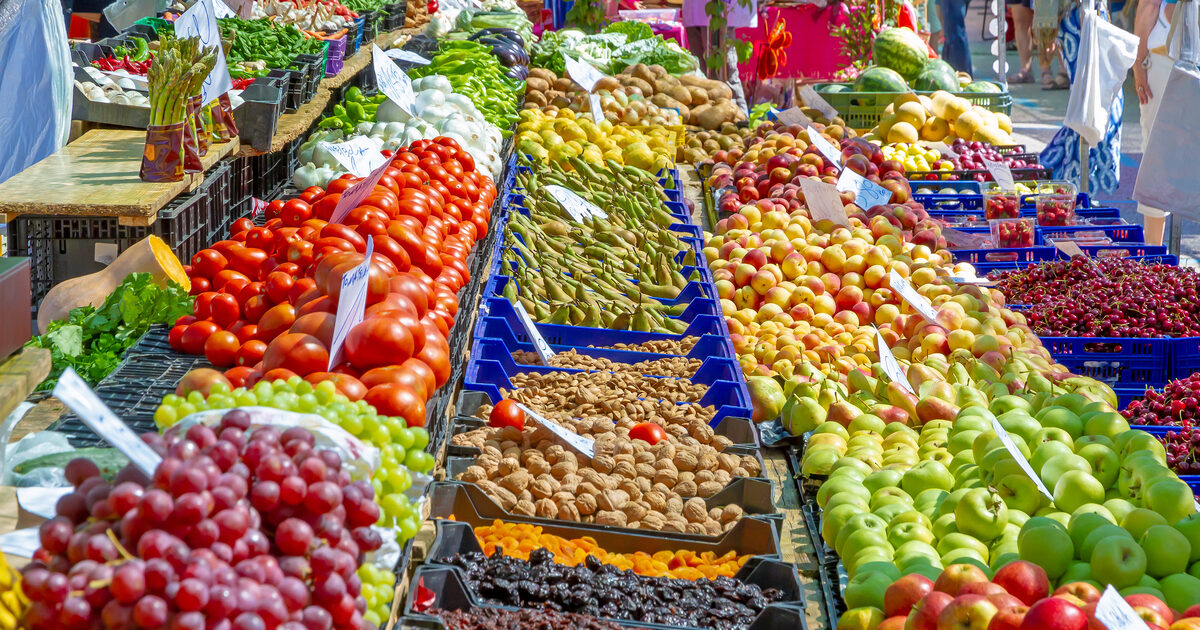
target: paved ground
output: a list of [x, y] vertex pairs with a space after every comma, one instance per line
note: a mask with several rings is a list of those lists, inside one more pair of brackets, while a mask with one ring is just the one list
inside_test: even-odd
[[[1061, 126], [1069, 95], [1068, 90], [1042, 90], [1039, 82], [1009, 86], [1015, 102], [1011, 116], [1014, 126], [1014, 137], [1032, 151], [1041, 151]], [[1123, 118], [1121, 144], [1122, 152], [1120, 186], [1114, 193], [1099, 195], [1098, 200], [1105, 205], [1119, 207], [1127, 221], [1141, 224], [1141, 217], [1136, 211], [1136, 202], [1132, 201], [1132, 192], [1141, 156], [1142, 130], [1139, 121], [1139, 110], [1131, 74], [1124, 85], [1125, 105]], [[994, 58], [989, 50], [990, 42], [982, 41], [983, 0], [972, 0], [969, 10], [967, 29], [971, 43], [974, 69], [980, 77], [994, 77], [991, 71]], [[1200, 257], [1200, 224], [1185, 221], [1181, 246], [1182, 253], [1193, 265]], [[1009, 68], [1016, 68], [1019, 62], [1016, 50], [1008, 52]], [[1035, 54], [1033, 75], [1036, 81], [1040, 76]]]

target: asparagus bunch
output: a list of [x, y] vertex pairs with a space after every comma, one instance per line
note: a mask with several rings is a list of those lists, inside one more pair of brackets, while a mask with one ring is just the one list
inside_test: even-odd
[[191, 96], [200, 93], [203, 82], [216, 64], [216, 49], [202, 48], [197, 38], [181, 39], [168, 36], [161, 39], [159, 51], [148, 73], [149, 94], [151, 110], [151, 125], [158, 126], [174, 124], [184, 121], [186, 110], [186, 101]]

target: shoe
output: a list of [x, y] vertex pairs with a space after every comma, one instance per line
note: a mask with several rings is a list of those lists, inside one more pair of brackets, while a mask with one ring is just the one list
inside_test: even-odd
[[1046, 90], [1051, 90], [1056, 89], [1054, 75], [1047, 71], [1043, 71], [1041, 75], [1041, 89]]
[[1065, 73], [1060, 73], [1054, 78], [1053, 85], [1054, 85], [1053, 89], [1057, 90], [1064, 89], [1068, 89], [1070, 86], [1070, 80]]
[[1032, 72], [1029, 70], [1009, 74], [1006, 81], [1010, 84], [1023, 84], [1032, 83]]

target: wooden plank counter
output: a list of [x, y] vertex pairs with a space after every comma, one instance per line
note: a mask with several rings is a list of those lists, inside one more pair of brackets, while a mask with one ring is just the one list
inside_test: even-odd
[[[7, 220], [23, 214], [117, 217], [121, 225], [146, 226], [156, 221], [158, 211], [181, 194], [195, 189], [203, 181], [204, 173], [187, 174], [178, 182], [150, 183], [139, 178], [146, 132], [141, 130], [96, 129], [0, 184], [0, 213]], [[238, 149], [240, 143], [235, 139], [230, 142], [212, 145], [201, 161], [206, 170]]]

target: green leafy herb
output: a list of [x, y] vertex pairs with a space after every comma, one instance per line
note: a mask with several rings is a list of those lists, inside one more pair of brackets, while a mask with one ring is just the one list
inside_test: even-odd
[[72, 309], [67, 319], [51, 322], [45, 334], [34, 338], [27, 345], [46, 348], [51, 351], [53, 365], [50, 377], [38, 386], [39, 390], [51, 389], [64, 369], [69, 366], [93, 386], [118, 366], [126, 349], [134, 345], [152, 324], [168, 324], [192, 312], [193, 300], [181, 286], [171, 281], [166, 288], [157, 285], [149, 273], [135, 273], [128, 275], [99, 308], [87, 306]]
[[621, 21], [606, 26], [603, 30], [604, 33], [619, 33], [627, 36], [627, 42], [631, 42], [649, 38], [654, 35], [652, 28], [646, 23], [634, 21]]

